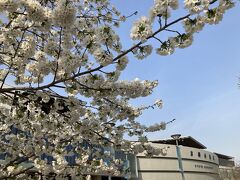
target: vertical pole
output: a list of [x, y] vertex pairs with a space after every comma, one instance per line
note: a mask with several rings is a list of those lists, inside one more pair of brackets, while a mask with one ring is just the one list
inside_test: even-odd
[[181, 152], [178, 144], [178, 140], [176, 138], [176, 148], [177, 156], [178, 160], [179, 168], [182, 178], [182, 180], [185, 180], [184, 172], [183, 167], [181, 155]]

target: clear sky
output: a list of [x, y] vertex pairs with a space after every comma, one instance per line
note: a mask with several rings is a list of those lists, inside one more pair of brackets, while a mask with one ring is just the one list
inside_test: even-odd
[[[135, 60], [134, 58], [130, 58], [130, 63], [126, 70], [121, 77], [123, 79], [132, 79], [137, 78], [142, 79], [159, 80], [159, 85], [155, 90], [151, 97], [143, 98], [134, 103], [152, 104], [157, 98], [163, 99], [164, 105], [163, 110], [147, 110], [138, 120], [147, 124], [164, 121], [168, 121], [176, 118], [177, 121], [167, 127], [165, 131], [160, 132], [149, 135], [150, 139], [157, 139], [168, 138], [172, 134], [179, 133], [185, 136], [192, 136], [205, 145], [211, 151], [217, 152], [236, 157], [240, 160], [240, 89], [238, 86], [240, 74], [240, 38], [239, 3], [237, 6], [226, 13], [222, 22], [217, 25], [208, 26], [201, 32], [195, 35], [195, 40], [191, 47], [184, 49], [178, 49], [173, 55], [165, 57], [154, 54], [142, 61]], [[120, 33], [125, 48], [130, 47], [133, 42], [129, 38], [129, 34], [132, 22], [140, 16], [148, 14], [148, 10], [154, 0], [111, 0], [126, 15], [130, 14], [138, 10], [139, 14], [133, 17], [120, 27]], [[180, 10], [180, 14], [185, 13]]]

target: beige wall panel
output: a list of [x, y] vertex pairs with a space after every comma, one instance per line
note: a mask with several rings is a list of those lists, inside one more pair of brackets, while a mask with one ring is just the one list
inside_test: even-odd
[[[182, 178], [180, 174], [176, 173], [140, 173], [139, 176], [138, 180], [182, 180]], [[185, 174], [185, 180], [219, 180], [219, 177], [217, 175], [207, 174], [193, 174], [187, 173], [189, 174]]]
[[218, 165], [212, 163], [206, 162], [196, 161], [192, 160], [188, 161], [190, 160], [183, 160], [183, 168], [185, 171], [189, 171], [206, 172], [218, 174], [219, 169], [218, 166]]
[[139, 175], [138, 180], [181, 180], [181, 175], [177, 173], [139, 173]]
[[[139, 174], [138, 180], [182, 180], [180, 172], [173, 172], [175, 171], [179, 171], [179, 168], [175, 145], [157, 144], [151, 143], [152, 146], [159, 148], [165, 148], [165, 153], [154, 157], [155, 158], [149, 158], [145, 157], [143, 153], [142, 154], [138, 154], [137, 159]], [[220, 180], [218, 173], [219, 170], [218, 165], [219, 161], [217, 156], [214, 154], [205, 150], [190, 147], [180, 146], [183, 168], [186, 180]]]
[[[201, 149], [193, 148], [191, 147], [179, 146], [181, 151], [181, 154], [182, 158], [202, 160], [219, 164], [219, 163], [218, 159], [216, 155], [208, 151]], [[176, 146], [174, 145], [159, 144], [153, 143], [149, 143], [154, 147], [163, 149], [164, 147], [164, 154], [160, 154], [160, 155], [154, 157], [177, 157], [176, 152]], [[145, 156], [144, 153], [141, 153], [137, 155], [140, 156]], [[201, 155], [201, 157], [198, 157], [198, 153], [202, 154]], [[193, 156], [191, 156], [191, 155], [191, 150], [193, 154]], [[206, 155], [206, 158], [203, 156]], [[209, 157], [210, 155], [211, 159]]]
[[176, 159], [160, 159], [153, 158], [151, 159], [147, 158], [141, 158], [137, 159], [138, 166], [138, 170], [162, 170], [160, 171], [169, 170], [178, 170], [178, 163]]
[[[147, 170], [158, 171], [156, 170], [165, 171], [165, 170], [172, 171], [177, 171], [179, 170], [178, 159], [156, 158], [138, 158], [137, 160], [138, 166], [138, 170]], [[215, 164], [207, 162], [196, 161], [192, 160], [182, 160], [184, 172], [185, 171], [191, 171], [216, 173], [217, 175], [218, 171], [218, 166]]]

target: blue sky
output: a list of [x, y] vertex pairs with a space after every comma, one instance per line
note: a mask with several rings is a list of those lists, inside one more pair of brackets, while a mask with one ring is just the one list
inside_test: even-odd
[[[195, 35], [194, 42], [191, 47], [184, 49], [178, 49], [173, 55], [165, 57], [154, 54], [141, 62], [130, 56], [130, 64], [120, 78], [125, 79], [131, 79], [138, 78], [142, 79], [159, 80], [159, 85], [155, 90], [151, 97], [143, 98], [133, 103], [138, 104], [151, 104], [158, 98], [163, 99], [164, 103], [163, 109], [159, 110], [147, 110], [138, 120], [144, 123], [149, 124], [164, 121], [168, 121], [176, 118], [177, 121], [167, 127], [167, 130], [157, 133], [149, 134], [150, 139], [157, 139], [168, 138], [171, 134], [180, 133], [184, 136], [192, 136], [208, 147], [209, 150], [240, 158], [240, 89], [238, 86], [240, 74], [240, 36], [239, 5], [226, 13], [222, 22], [217, 25], [208, 26], [201, 32]], [[111, 0], [123, 13], [127, 15], [138, 10], [138, 15], [131, 18], [126, 23], [122, 25], [119, 32], [125, 48], [130, 47], [133, 43], [129, 38], [129, 34], [132, 23], [140, 16], [148, 14], [148, 10], [154, 0], [129, 0], [127, 1]], [[184, 14], [184, 11], [180, 10], [180, 12], [175, 15]]]

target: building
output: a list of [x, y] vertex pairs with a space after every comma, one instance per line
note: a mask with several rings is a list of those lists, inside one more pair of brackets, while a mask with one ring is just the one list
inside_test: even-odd
[[177, 139], [178, 146], [176, 146], [176, 140], [172, 139], [162, 140], [156, 141], [152, 141], [151, 145], [158, 148], [167, 148], [165, 153], [158, 156], [154, 156], [153, 158], [148, 158], [141, 154], [137, 155], [137, 159], [138, 177], [134, 179], [143, 180], [179, 180], [219, 180], [219, 163], [218, 156], [215, 154], [206, 150], [206, 147], [192, 137], [188, 136]]
[[92, 179], [97, 180], [121, 180], [125, 179], [134, 180], [238, 180], [233, 176], [232, 170], [234, 166], [234, 162], [232, 157], [208, 151], [206, 147], [202, 144], [190, 136], [186, 137], [179, 137], [176, 142], [176, 139], [171, 139], [152, 141], [148, 143], [157, 148], [164, 149], [163, 153], [159, 155], [150, 158], [145, 156], [144, 153], [138, 155], [134, 158], [127, 158], [124, 160], [129, 161], [129, 170], [131, 173], [131, 177], [118, 177], [96, 176]]
[[234, 180], [238, 178], [240, 177], [236, 177], [235, 171], [235, 167], [234, 158], [230, 156], [222, 155], [224, 154], [214, 153], [218, 156], [219, 162], [219, 171], [220, 179], [223, 180]]
[[[176, 139], [170, 139], [151, 141], [148, 143], [152, 146], [163, 150], [161, 154], [151, 157], [147, 157], [144, 153], [136, 154], [138, 155], [129, 154], [123, 151], [117, 151], [111, 148], [103, 147], [97, 145], [93, 147], [99, 149], [104, 153], [108, 151], [113, 159], [120, 159], [124, 162], [122, 166], [119, 166], [119, 171], [122, 172], [120, 176], [109, 176], [109, 174], [92, 174], [91, 180], [238, 180], [236, 176], [233, 157], [228, 156], [221, 154], [208, 151], [206, 147], [195, 139], [190, 136], [181, 138], [179, 134]], [[65, 157], [70, 166], [75, 164], [75, 155]], [[54, 160], [52, 156], [43, 154], [42, 158], [50, 162]], [[0, 159], [4, 163], [5, 153], [0, 154]], [[82, 145], [83, 149], [88, 147], [88, 143], [83, 143]], [[108, 163], [107, 158], [104, 162]]]

